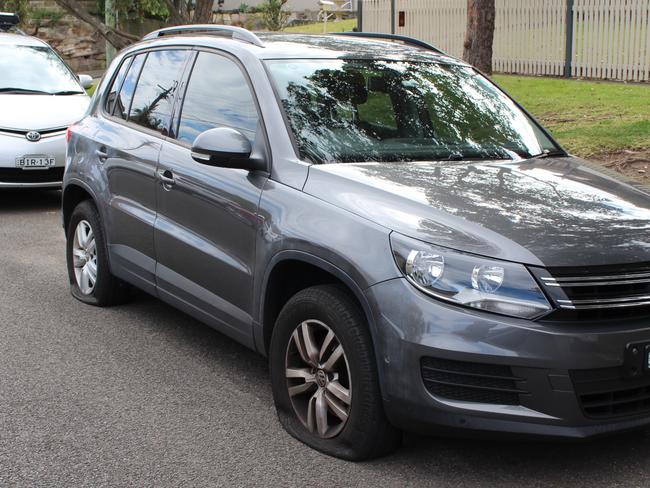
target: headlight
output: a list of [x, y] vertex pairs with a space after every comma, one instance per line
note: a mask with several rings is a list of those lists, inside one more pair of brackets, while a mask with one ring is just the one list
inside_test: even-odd
[[394, 233], [391, 233], [391, 245], [396, 262], [408, 280], [422, 291], [439, 299], [480, 310], [511, 316], [530, 319], [537, 317], [551, 310], [550, 304], [529, 272], [523, 265], [504, 261], [499, 261], [450, 250], [432, 245]]

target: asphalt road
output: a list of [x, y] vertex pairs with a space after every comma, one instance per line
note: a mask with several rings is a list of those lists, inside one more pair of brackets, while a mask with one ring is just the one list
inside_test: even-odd
[[354, 464], [330, 458], [308, 449], [283, 432], [275, 417], [265, 360], [229, 339], [151, 297], [142, 296], [128, 305], [109, 309], [86, 307], [69, 296], [64, 261], [64, 238], [59, 222], [59, 193], [0, 191], [0, 486], [370, 486], [374, 487], [429, 486], [647, 486], [650, 482], [650, 432], [641, 432], [583, 443], [531, 443], [407, 437], [403, 448], [392, 456], [371, 463]]

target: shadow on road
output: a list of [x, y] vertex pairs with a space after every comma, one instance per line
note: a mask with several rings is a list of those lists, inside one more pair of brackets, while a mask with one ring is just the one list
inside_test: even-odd
[[9, 212], [14, 213], [26, 211], [29, 212], [59, 210], [61, 203], [61, 192], [57, 190], [19, 189], [0, 189], [0, 212]]

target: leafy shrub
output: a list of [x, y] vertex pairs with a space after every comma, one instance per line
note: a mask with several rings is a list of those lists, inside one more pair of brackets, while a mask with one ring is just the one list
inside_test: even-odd
[[263, 21], [266, 28], [271, 31], [279, 31], [286, 27], [290, 13], [282, 8], [284, 7], [288, 0], [267, 0], [259, 6], [258, 9], [262, 16]]

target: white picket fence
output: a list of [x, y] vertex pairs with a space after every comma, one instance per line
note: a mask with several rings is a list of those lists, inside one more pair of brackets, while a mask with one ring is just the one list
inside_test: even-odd
[[[650, 0], [496, 0], [496, 20], [493, 65], [496, 72], [558, 76], [569, 74], [575, 77], [632, 81], [650, 81]], [[362, 29], [367, 32], [393, 33], [415, 37], [429, 42], [457, 57], [462, 57], [467, 17], [467, 0], [362, 0]], [[404, 13], [404, 26], [399, 26], [400, 11]], [[567, 37], [571, 48], [567, 54]]]

